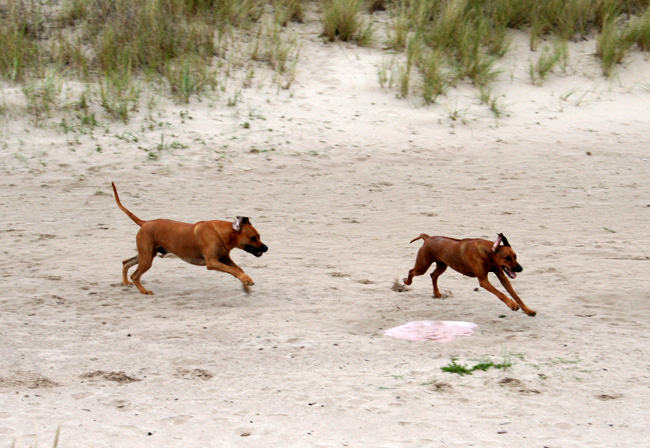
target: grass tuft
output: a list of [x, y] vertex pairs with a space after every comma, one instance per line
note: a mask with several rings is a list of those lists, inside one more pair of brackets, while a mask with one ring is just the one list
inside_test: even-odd
[[354, 42], [361, 46], [368, 46], [372, 42], [373, 32], [371, 24], [365, 24], [361, 16], [364, 0], [322, 0], [321, 5], [322, 8], [321, 21], [323, 29], [323, 35], [328, 41], [332, 42], [338, 40], [349, 42]]
[[272, 0], [273, 9], [275, 22], [279, 25], [283, 27], [287, 26], [289, 22], [293, 22], [302, 23], [304, 20], [304, 12], [303, 5], [301, 0]]
[[100, 102], [101, 105], [111, 118], [120, 120], [126, 123], [128, 120], [130, 112], [137, 109], [141, 90], [138, 84], [131, 82], [131, 73], [128, 69], [121, 72], [113, 72], [106, 75], [104, 79], [99, 82]]
[[614, 72], [616, 65], [622, 62], [624, 57], [634, 43], [628, 38], [626, 33], [622, 30], [618, 19], [608, 15], [604, 20], [602, 30], [597, 39], [596, 53], [601, 61], [601, 66], [603, 73], [606, 77], [610, 77]]
[[568, 42], [558, 37], [552, 48], [547, 46], [542, 49], [539, 57], [535, 63], [531, 61], [529, 70], [531, 79], [534, 84], [540, 85], [560, 62], [565, 67], [566, 67], [568, 56]]
[[191, 96], [198, 94], [203, 91], [206, 87], [210, 86], [214, 89], [217, 84], [216, 73], [210, 70], [207, 65], [193, 60], [189, 57], [182, 61], [176, 61], [168, 63], [165, 70], [165, 76], [170, 87], [171, 93], [177, 98], [185, 103], [189, 103]]

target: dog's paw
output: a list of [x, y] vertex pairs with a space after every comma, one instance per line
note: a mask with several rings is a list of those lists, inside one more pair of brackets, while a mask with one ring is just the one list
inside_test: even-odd
[[517, 311], [519, 310], [519, 306], [516, 302], [512, 301], [508, 303], [507, 302], [508, 307], [513, 311]]
[[254, 285], [254, 283], [253, 281], [248, 275], [244, 274], [240, 279], [242, 283], [246, 286], [250, 286]]

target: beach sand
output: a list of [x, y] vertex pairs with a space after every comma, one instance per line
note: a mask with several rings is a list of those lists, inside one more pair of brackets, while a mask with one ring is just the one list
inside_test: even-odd
[[[9, 114], [0, 129], [1, 252], [0, 447], [50, 447], [60, 427], [59, 447], [620, 447], [648, 445], [650, 400], [650, 267], [649, 60], [634, 52], [609, 81], [600, 75], [592, 40], [572, 44], [568, 72], [556, 71], [540, 87], [532, 84], [527, 73], [532, 54], [523, 35], [516, 35], [494, 90], [507, 114], [499, 118], [478, 101], [477, 89], [462, 84], [428, 107], [415, 98], [401, 99], [378, 85], [378, 66], [387, 55], [381, 49], [322, 43], [314, 22], [295, 26], [302, 45], [296, 80], [290, 90], [279, 90], [269, 80], [256, 79], [252, 87], [179, 106], [170, 101], [151, 111], [143, 107], [125, 126], [98, 115], [102, 126], [89, 134], [56, 130], [56, 116], [40, 127], [22, 113]], [[171, 258], [157, 258], [142, 282], [157, 294], [149, 297], [121, 284], [121, 261], [134, 255], [137, 226], [117, 208], [109, 185], [114, 180], [124, 205], [142, 219], [167, 218], [190, 222], [248, 216], [270, 249], [261, 259], [236, 250], [232, 257], [256, 282], [248, 295], [237, 279]], [[405, 291], [395, 287], [412, 267], [420, 242], [408, 243], [420, 234], [494, 239], [500, 231], [507, 236], [525, 270], [511, 283], [536, 317], [512, 311], [474, 280], [449, 270], [438, 281], [446, 298], [434, 300], [429, 275], [418, 277]], [[382, 335], [387, 329], [418, 320], [464, 321], [478, 324], [475, 334], [446, 343], [398, 340]], [[485, 360], [512, 365], [462, 376], [440, 370], [453, 361], [471, 366]], [[5, 86], [5, 101], [11, 101], [16, 87]], [[233, 108], [227, 104], [236, 93], [240, 100]]]

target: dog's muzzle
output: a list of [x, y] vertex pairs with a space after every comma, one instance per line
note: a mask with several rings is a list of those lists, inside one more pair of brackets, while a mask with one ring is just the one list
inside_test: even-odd
[[244, 249], [245, 251], [250, 253], [257, 257], [261, 257], [263, 253], [267, 252], [269, 248], [265, 245], [258, 247], [250, 245], [245, 245]]
[[517, 264], [517, 265], [513, 270], [506, 266], [502, 266], [503, 271], [512, 279], [516, 279], [517, 274], [515, 274], [523, 271], [523, 267], [521, 265]]

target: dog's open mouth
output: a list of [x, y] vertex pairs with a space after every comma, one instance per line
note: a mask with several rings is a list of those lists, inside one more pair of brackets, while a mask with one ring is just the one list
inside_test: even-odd
[[257, 257], [261, 257], [268, 249], [268, 247], [266, 246], [257, 247], [250, 245], [246, 245], [244, 248], [245, 251], [250, 253]]
[[506, 266], [502, 266], [503, 271], [512, 279], [515, 279], [517, 275], [516, 274], [513, 270], [510, 269]]

